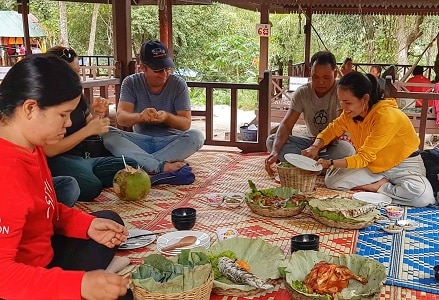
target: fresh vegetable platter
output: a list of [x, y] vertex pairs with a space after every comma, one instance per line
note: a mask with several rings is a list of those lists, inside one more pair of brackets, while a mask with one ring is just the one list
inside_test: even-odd
[[249, 179], [249, 185], [252, 191], [246, 195], [246, 202], [251, 211], [259, 215], [267, 217], [277, 217], [281, 218], [294, 216], [302, 212], [307, 203], [307, 197], [297, 189], [286, 187], [281, 187], [261, 189], [257, 189], [254, 183]]

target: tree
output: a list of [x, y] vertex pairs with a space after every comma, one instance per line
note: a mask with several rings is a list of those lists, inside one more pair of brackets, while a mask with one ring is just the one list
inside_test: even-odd
[[67, 22], [66, 2], [62, 1], [59, 1], [59, 16], [60, 36], [60, 44], [63, 45], [69, 45]]
[[99, 12], [99, 4], [97, 3], [96, 2], [93, 6], [93, 12], [92, 17], [90, 34], [88, 52], [87, 50], [87, 55], [93, 55], [94, 51], [95, 41], [96, 36], [97, 20]]
[[409, 64], [408, 59], [408, 55], [410, 47], [415, 40], [422, 36], [423, 32], [420, 30], [420, 26], [424, 20], [423, 16], [415, 16], [414, 26], [411, 27], [411, 31], [408, 30], [407, 26], [410, 21], [407, 16], [401, 15], [397, 17], [398, 22], [397, 31], [396, 36], [397, 34], [398, 48], [398, 64]]

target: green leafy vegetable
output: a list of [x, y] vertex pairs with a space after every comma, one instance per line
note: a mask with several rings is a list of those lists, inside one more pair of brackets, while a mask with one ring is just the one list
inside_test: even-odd
[[189, 290], [202, 284], [207, 280], [212, 270], [206, 254], [201, 252], [192, 252], [188, 249], [183, 251], [177, 257], [176, 262], [159, 254], [152, 254], [148, 256], [143, 260], [143, 264], [138, 267], [131, 275], [134, 285], [141, 287], [148, 291], [159, 293], [177, 293]]

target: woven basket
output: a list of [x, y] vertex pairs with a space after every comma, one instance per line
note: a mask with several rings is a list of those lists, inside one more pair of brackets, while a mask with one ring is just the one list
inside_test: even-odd
[[267, 217], [282, 218], [289, 217], [297, 215], [301, 213], [305, 207], [305, 205], [302, 205], [294, 207], [282, 208], [262, 207], [253, 203], [251, 203], [247, 201], [248, 202], [246, 202], [251, 211], [255, 213], [256, 214]]
[[285, 187], [289, 187], [297, 189], [304, 193], [312, 192], [314, 190], [318, 174], [320, 174], [320, 171], [309, 171], [298, 168], [290, 164], [286, 163], [281, 163], [277, 165], [277, 169], [281, 186]]
[[163, 294], [157, 293], [152, 293], [142, 288], [137, 286], [133, 286], [134, 299], [139, 300], [209, 300], [212, 289], [214, 276], [212, 272], [206, 282], [200, 286], [184, 292], [178, 293]]
[[344, 229], [360, 229], [365, 228], [369, 226], [374, 223], [374, 220], [367, 221], [354, 223], [344, 222], [335, 221], [318, 215], [311, 211], [312, 216], [319, 222], [330, 227], [332, 227]]
[[[294, 290], [290, 285], [290, 284], [285, 281], [284, 280], [284, 285], [290, 297], [290, 299], [295, 300], [310, 300], [315, 299], [306, 296]], [[363, 298], [361, 299], [368, 300], [377, 300], [380, 298], [380, 294], [376, 294], [369, 297]]]
[[[217, 287], [213, 287], [212, 292], [213, 293], [219, 295], [229, 296], [238, 297], [249, 297], [254, 296], [262, 292], [267, 291], [264, 289], [260, 289], [256, 288], [252, 290], [248, 291], [244, 291], [239, 289], [224, 289]], [[279, 281], [280, 280], [271, 279], [267, 280], [267, 284], [276, 285]]]

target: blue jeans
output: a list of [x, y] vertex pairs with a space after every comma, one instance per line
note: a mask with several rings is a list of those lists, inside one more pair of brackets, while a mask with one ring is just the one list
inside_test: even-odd
[[[103, 188], [111, 187], [114, 176], [117, 172], [125, 167], [125, 166], [121, 157], [106, 157], [84, 158], [72, 155], [60, 155], [58, 156], [48, 158], [48, 164], [53, 176], [71, 176], [75, 178], [80, 188], [80, 193], [78, 201], [91, 201], [100, 194]], [[125, 158], [126, 163], [134, 167], [138, 167], [138, 163], [134, 160], [129, 158]]]
[[53, 178], [53, 183], [57, 199], [57, 201], [64, 204], [69, 207], [72, 207], [78, 199], [80, 193], [80, 189], [78, 183], [74, 177], [68, 176], [57, 176]]
[[191, 129], [178, 135], [162, 136], [152, 136], [131, 132], [123, 131], [116, 128], [110, 128], [110, 132], [106, 133], [102, 137], [105, 147], [108, 150], [115, 156], [119, 156], [123, 155], [127, 157], [135, 158], [143, 169], [149, 173], [159, 173], [163, 172], [163, 167], [165, 162], [169, 162], [182, 161], [193, 154], [201, 148], [204, 143], [204, 136], [202, 132], [196, 129]]
[[[319, 152], [319, 157], [327, 159], [339, 159], [347, 157], [355, 154], [356, 153], [355, 149], [349, 142], [341, 140], [337, 140], [330, 144], [326, 149], [327, 150]], [[287, 153], [301, 154], [301, 151], [307, 148], [313, 144], [313, 139], [308, 137], [294, 136], [290, 135], [287, 141], [279, 153], [279, 160], [282, 162], [286, 162], [284, 155]], [[272, 151], [275, 134], [271, 134], [267, 139], [266, 144], [268, 152]]]

